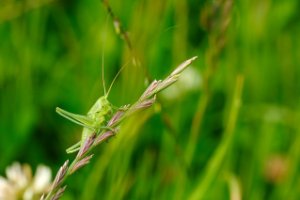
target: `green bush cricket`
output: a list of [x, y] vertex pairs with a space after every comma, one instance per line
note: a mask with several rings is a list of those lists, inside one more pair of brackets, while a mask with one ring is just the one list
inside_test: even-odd
[[67, 119], [68, 119], [73, 122], [84, 127], [82, 132], [81, 141], [75, 144], [67, 149], [66, 150], [67, 153], [73, 153], [78, 151], [85, 140], [94, 133], [98, 133], [101, 129], [107, 129], [111, 130], [112, 129], [104, 125], [106, 116], [112, 113], [113, 109], [113, 105], [107, 99], [113, 84], [118, 76], [122, 70], [126, 65], [126, 64], [120, 69], [114, 78], [107, 92], [106, 93], [104, 78], [103, 62], [102, 65], [102, 79], [104, 91], [104, 96], [99, 97], [97, 100], [90, 109], [86, 115], [82, 115], [69, 112], [58, 107], [56, 108], [56, 112]]

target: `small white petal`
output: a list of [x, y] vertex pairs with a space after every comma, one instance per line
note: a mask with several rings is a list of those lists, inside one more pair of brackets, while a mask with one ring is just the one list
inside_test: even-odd
[[51, 172], [50, 168], [44, 165], [39, 165], [37, 168], [33, 182], [33, 188], [34, 192], [39, 193], [41, 193], [45, 191], [50, 184], [51, 180]]
[[20, 164], [20, 163], [15, 162], [10, 166], [6, 168], [6, 174], [9, 181], [10, 181], [19, 189], [25, 188], [28, 184], [29, 182], [28, 178], [22, 168]]
[[27, 188], [23, 195], [23, 200], [32, 200], [34, 195], [34, 192], [32, 188], [28, 188], [28, 190]]
[[0, 176], [0, 200], [15, 200], [16, 198], [16, 192], [11, 184], [9, 184], [9, 182], [4, 178]]

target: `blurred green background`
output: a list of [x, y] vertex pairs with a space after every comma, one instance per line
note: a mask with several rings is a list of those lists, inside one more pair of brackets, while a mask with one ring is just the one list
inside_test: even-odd
[[[159, 95], [158, 102], [151, 108], [126, 121], [119, 135], [110, 141], [99, 146], [91, 163], [67, 180], [68, 187], [62, 199], [236, 199], [300, 199], [299, 159], [300, 151], [300, 66], [300, 29], [299, 0], [255, 0], [233, 1], [219, 0], [165, 0], [146, 0], [110, 1], [110, 5], [130, 37], [132, 50], [114, 29], [113, 22], [100, 0], [71, 1], [65, 0], [0, 0], [0, 174], [5, 175], [5, 168], [14, 161], [30, 164], [34, 169], [41, 162], [51, 167], [54, 175], [64, 160], [74, 157], [65, 153], [65, 149], [80, 139], [81, 128], [64, 119], [55, 113], [55, 107], [59, 106], [72, 112], [84, 114], [103, 92], [101, 73], [102, 53], [104, 53], [105, 79], [107, 86], [122, 66], [129, 62], [113, 86], [109, 99], [116, 106], [133, 103], [147, 86], [149, 79], [162, 79], [182, 61], [196, 55], [198, 59], [182, 76], [179, 82]], [[130, 62], [135, 58], [138, 64]]]

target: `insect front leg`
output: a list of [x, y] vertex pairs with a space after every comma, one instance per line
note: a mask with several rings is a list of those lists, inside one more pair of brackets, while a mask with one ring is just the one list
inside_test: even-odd
[[116, 129], [114, 129], [108, 126], [101, 126], [100, 129], [105, 130], [107, 130], [113, 132], [115, 134], [116, 133]]
[[80, 150], [81, 145], [81, 141], [77, 143], [66, 149], [66, 152], [69, 154], [74, 153]]

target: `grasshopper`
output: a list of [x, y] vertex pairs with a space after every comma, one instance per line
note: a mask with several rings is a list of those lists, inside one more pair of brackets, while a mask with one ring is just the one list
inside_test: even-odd
[[90, 109], [86, 115], [82, 115], [69, 112], [58, 107], [56, 108], [56, 112], [60, 115], [73, 122], [84, 127], [83, 128], [81, 139], [82, 140], [66, 149], [67, 154], [68, 153], [73, 153], [78, 151], [81, 147], [85, 140], [94, 133], [98, 133], [101, 129], [108, 129], [113, 131], [112, 129], [104, 125], [106, 117], [107, 116], [111, 114], [113, 110], [113, 106], [107, 99], [111, 89], [115, 81], [119, 74], [125, 66], [126, 64], [119, 70], [119, 71], [114, 78], [108, 90], [108, 92], [106, 92], [104, 79], [103, 72], [103, 64], [102, 67], [102, 77], [104, 93], [104, 96], [99, 97]]

